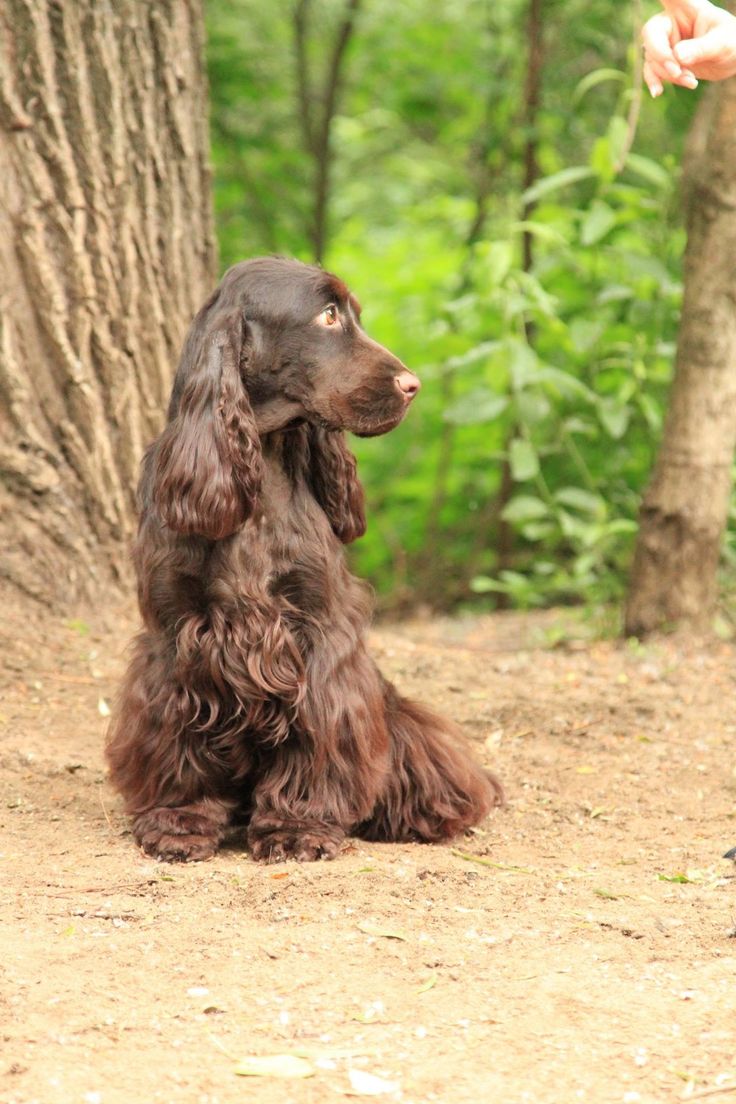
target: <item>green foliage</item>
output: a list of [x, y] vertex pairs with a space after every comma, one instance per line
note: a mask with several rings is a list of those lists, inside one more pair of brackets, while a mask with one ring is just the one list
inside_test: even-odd
[[[495, 574], [493, 545], [480, 558], [486, 561], [471, 582], [476, 592], [502, 591], [517, 605], [591, 597], [600, 600], [618, 598], [630, 553], [639, 493], [651, 463], [672, 359], [681, 289], [677, 273], [683, 233], [666, 228], [661, 217], [672, 196], [669, 176], [661, 178], [658, 192], [631, 170], [611, 182], [605, 170], [590, 177], [558, 177], [556, 189], [549, 188], [535, 213], [535, 225], [555, 233], [537, 235], [535, 271], [528, 273], [511, 264], [500, 279], [496, 259], [487, 267], [483, 242], [474, 248], [474, 304], [469, 304], [465, 333], [501, 335], [474, 372], [464, 371], [454, 384], [461, 407], [467, 390], [472, 391], [475, 419], [470, 412], [463, 423], [483, 425], [494, 434], [494, 446], [508, 465], [512, 491], [499, 513], [517, 535], [513, 565]], [[485, 404], [500, 395], [507, 401], [502, 411], [486, 415]], [[575, 182], [577, 193], [563, 207], [561, 191]], [[598, 142], [590, 157], [605, 164]]]
[[[652, 462], [672, 364], [681, 291], [679, 270], [684, 238], [678, 213], [676, 166], [694, 97], [669, 91], [666, 105], [643, 102], [633, 149], [631, 11], [612, 0], [545, 5], [545, 52], [541, 105], [531, 133], [524, 123], [527, 4], [517, 0], [454, 0], [438, 6], [427, 0], [363, 0], [357, 31], [348, 51], [339, 109], [331, 135], [330, 237], [326, 265], [344, 277], [364, 304], [365, 327], [421, 375], [424, 388], [403, 426], [385, 438], [354, 442], [369, 500], [370, 532], [353, 550], [359, 571], [372, 579], [386, 604], [479, 605], [500, 600], [526, 606], [562, 601], [602, 603], [620, 596], [632, 546], [638, 500]], [[283, 251], [309, 260], [309, 213], [314, 174], [300, 131], [290, 3], [267, 11], [253, 0], [210, 0], [208, 7], [217, 214], [224, 263], [263, 251]], [[309, 30], [310, 57], [317, 68], [327, 56], [344, 0], [313, 0]], [[533, 137], [540, 176], [524, 193], [524, 165], [528, 139]], [[531, 243], [532, 265], [525, 264], [524, 240]]]

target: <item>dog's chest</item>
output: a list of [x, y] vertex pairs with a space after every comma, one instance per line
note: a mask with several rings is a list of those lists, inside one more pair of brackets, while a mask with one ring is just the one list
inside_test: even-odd
[[300, 610], [309, 616], [322, 615], [337, 601], [346, 576], [341, 545], [335, 536], [324, 512], [305, 483], [292, 483], [281, 470], [269, 470], [264, 485], [263, 514], [259, 524], [259, 539], [269, 567], [269, 592], [293, 610]]

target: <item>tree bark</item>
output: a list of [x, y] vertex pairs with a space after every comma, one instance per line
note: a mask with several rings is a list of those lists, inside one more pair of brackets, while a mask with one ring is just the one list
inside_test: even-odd
[[661, 446], [650, 484], [643, 501], [625, 618], [625, 631], [631, 635], [643, 635], [652, 630], [677, 625], [704, 628], [710, 623], [717, 599], [717, 570], [722, 536], [727, 520], [733, 457], [736, 444], [736, 79], [720, 84], [701, 105], [692, 130], [700, 147], [698, 156], [686, 156], [685, 164], [692, 176], [686, 181], [688, 241], [684, 264], [684, 295], [673, 383]]
[[41, 601], [68, 607], [127, 577], [127, 542], [133, 526], [134, 496], [142, 450], [159, 429], [184, 331], [215, 275], [201, 2], [188, 0], [6, 0], [0, 10], [0, 583]]

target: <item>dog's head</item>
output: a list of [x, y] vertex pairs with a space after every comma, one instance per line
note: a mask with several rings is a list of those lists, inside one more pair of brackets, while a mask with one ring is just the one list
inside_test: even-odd
[[260, 258], [234, 266], [226, 273], [220, 288], [221, 298], [231, 300], [241, 308], [247, 325], [247, 363], [244, 379], [256, 416], [266, 427], [291, 413], [323, 428], [348, 430], [364, 437], [388, 432], [400, 422], [419, 387], [419, 380], [389, 351], [367, 336], [360, 324], [360, 304], [340, 279], [316, 267], [281, 258]]
[[[360, 305], [340, 280], [317, 267], [275, 257], [246, 261], [231, 268], [195, 318], [186, 341], [173, 387], [167, 427], [156, 447], [153, 497], [165, 522], [178, 532], [220, 539], [233, 533], [254, 510], [261, 478], [259, 435], [304, 421], [309, 427], [313, 465], [318, 467], [320, 453], [338, 460], [346, 478], [355, 467], [339, 432], [345, 429], [363, 437], [386, 433], [398, 425], [419, 388], [419, 381], [392, 353], [368, 337], [360, 325]], [[353, 539], [363, 526], [333, 519], [333, 526], [343, 540]], [[330, 487], [324, 471], [315, 474], [314, 486]]]

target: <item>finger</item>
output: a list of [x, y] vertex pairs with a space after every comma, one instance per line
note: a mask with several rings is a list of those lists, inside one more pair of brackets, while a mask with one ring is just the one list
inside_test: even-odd
[[698, 80], [690, 70], [682, 69], [677, 77], [672, 76], [664, 66], [655, 63], [645, 58], [643, 70], [644, 80], [653, 98], [661, 95], [665, 84], [670, 83], [691, 90], [698, 88]]
[[662, 65], [668, 62], [674, 63], [679, 70], [673, 51], [673, 44], [679, 41], [679, 36], [671, 18], [666, 13], [659, 13], [648, 20], [642, 30], [642, 40], [647, 57], [651, 60]]
[[656, 98], [662, 94], [664, 90], [662, 81], [655, 73], [650, 63], [648, 61], [644, 63], [643, 71], [644, 81], [652, 97]]
[[649, 67], [652, 75], [664, 84], [676, 82], [683, 70], [678, 66], [678, 70], [676, 76], [671, 72], [665, 64], [652, 58], [648, 55], [645, 55], [645, 62]]
[[698, 80], [692, 72], [683, 69], [679, 77], [672, 79], [672, 83], [678, 86], [691, 90], [693, 90], [698, 87]]
[[682, 76], [683, 71], [679, 66], [676, 73], [673, 73], [667, 65], [653, 60], [647, 55], [644, 61], [649, 65], [652, 75], [664, 84], [669, 83], [679, 83]]
[[681, 66], [673, 51], [673, 45], [678, 42], [680, 37], [672, 20], [663, 12], [648, 21], [642, 32], [642, 36], [646, 57], [657, 66], [663, 79], [673, 81], [681, 75]]

